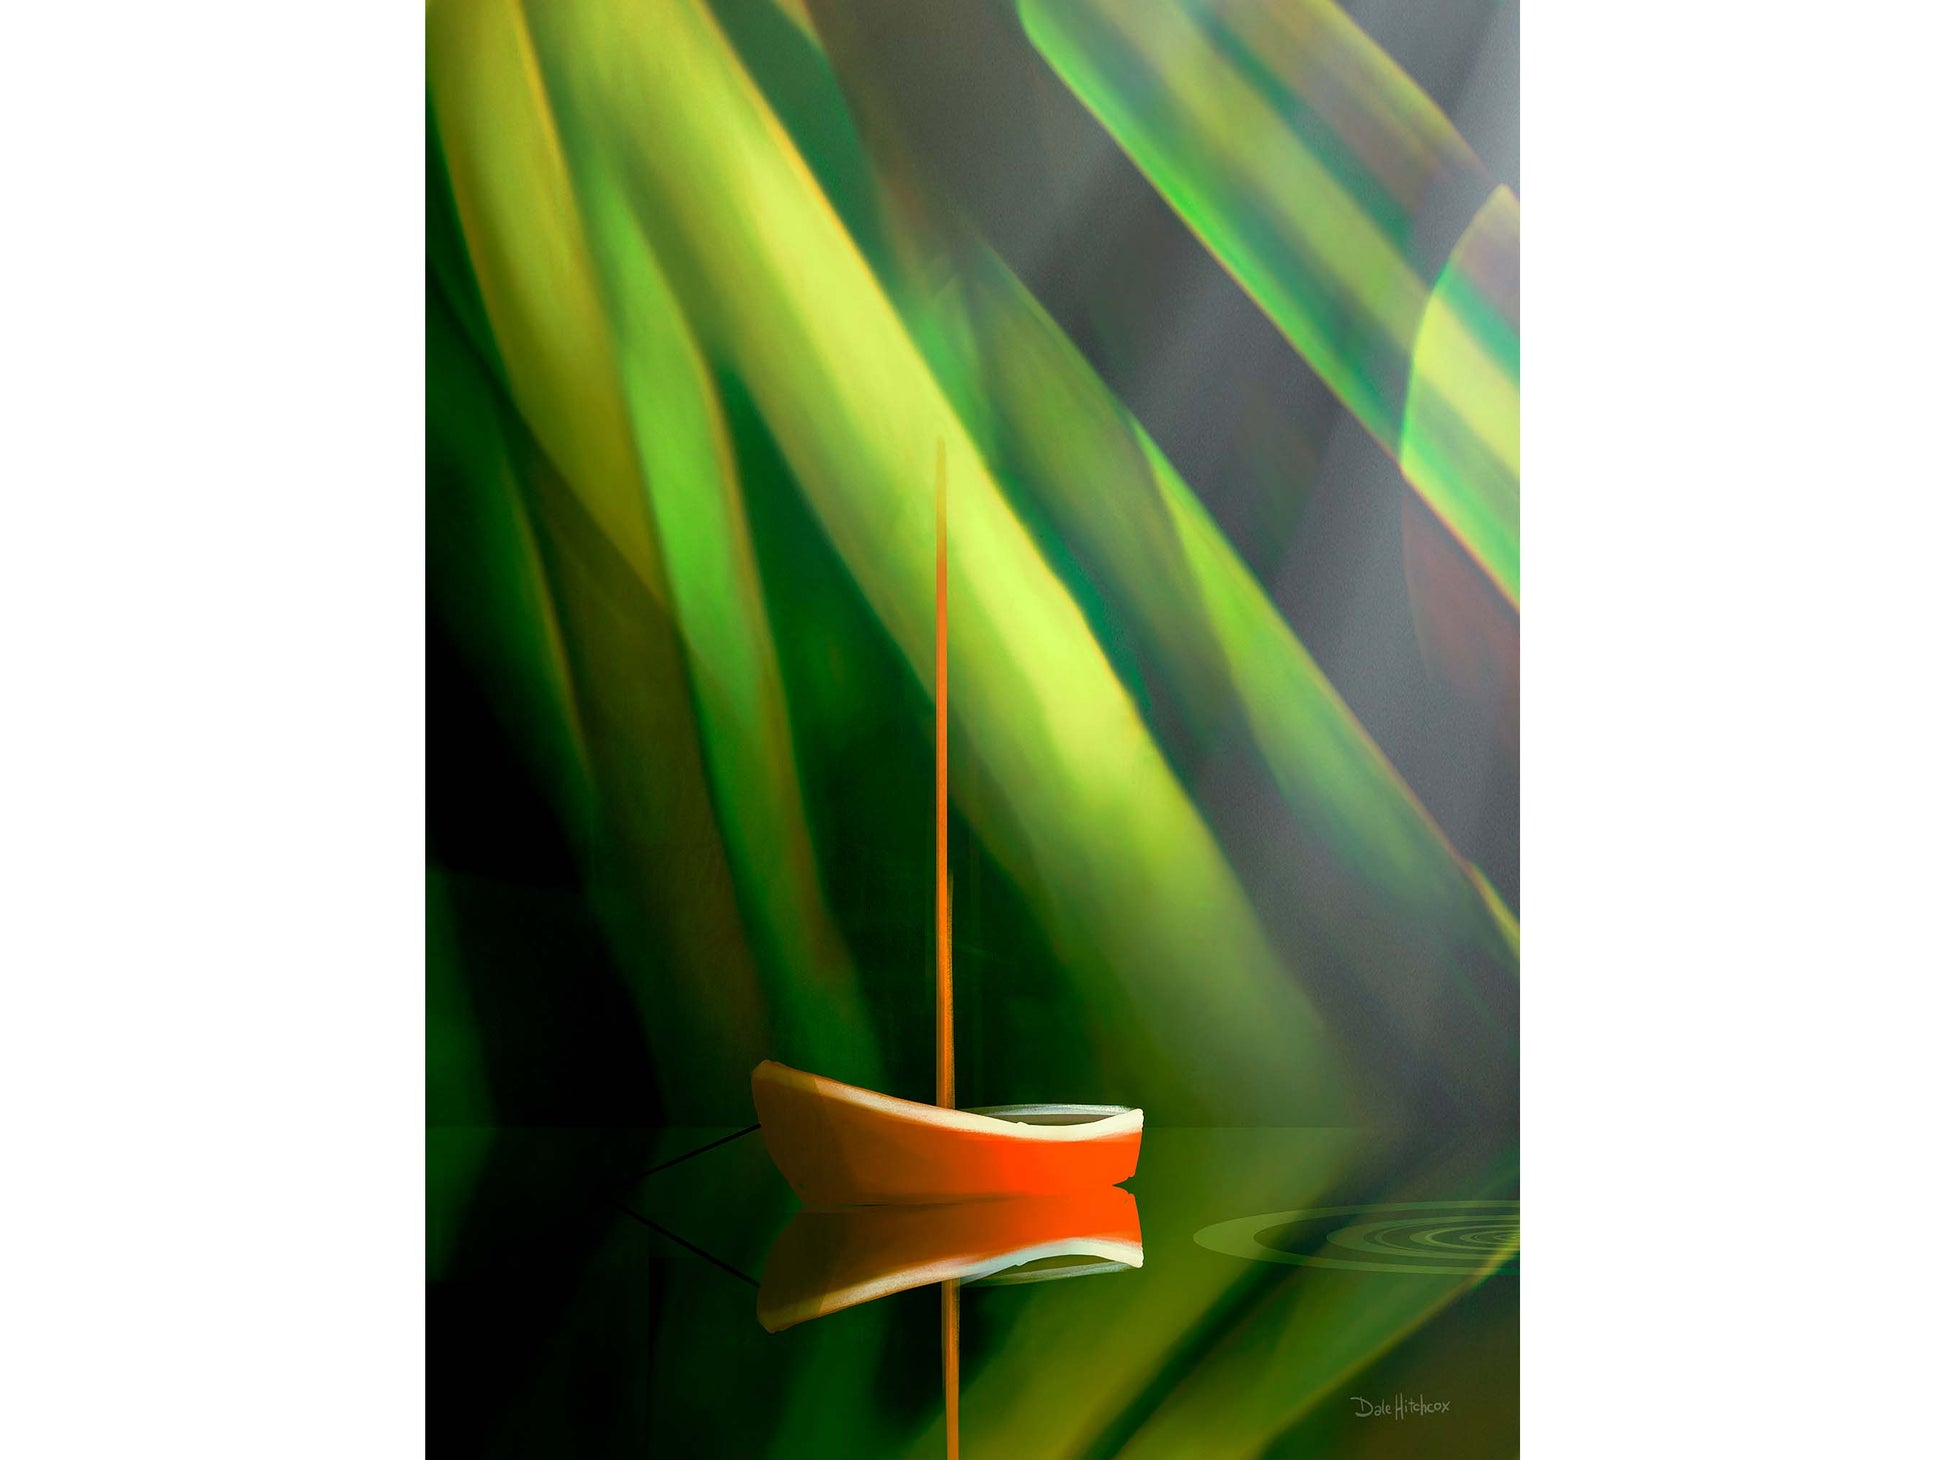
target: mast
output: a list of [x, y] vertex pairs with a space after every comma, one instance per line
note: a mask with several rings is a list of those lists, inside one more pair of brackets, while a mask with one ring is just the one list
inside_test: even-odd
[[[947, 758], [948, 654], [947, 503], [945, 441], [938, 442], [936, 483], [935, 696], [936, 1069], [936, 1105], [951, 1109], [955, 1103], [951, 945], [951, 917], [947, 835]], [[959, 1282], [950, 1279], [941, 1286], [942, 1373], [948, 1460], [959, 1460]]]
[[947, 487], [945, 441], [938, 442], [936, 496], [935, 672], [936, 676], [935, 713], [936, 1050], [936, 1104], [947, 1109], [955, 1105], [950, 889], [947, 840], [948, 662]]

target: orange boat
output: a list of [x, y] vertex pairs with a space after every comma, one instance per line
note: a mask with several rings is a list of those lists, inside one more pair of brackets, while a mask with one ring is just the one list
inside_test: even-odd
[[950, 881], [947, 857], [947, 531], [944, 442], [940, 442], [936, 496], [935, 708], [936, 1104], [903, 1100], [764, 1060], [752, 1073], [752, 1088], [764, 1142], [776, 1166], [804, 1201], [817, 1206], [929, 1203], [1065, 1193], [1115, 1185], [1133, 1175], [1139, 1157], [1143, 1112], [1125, 1107], [1070, 1105], [1007, 1106], [967, 1112], [956, 1108], [954, 1091]]
[[1144, 1119], [1141, 1110], [1107, 1106], [1043, 1105], [964, 1111], [899, 1099], [766, 1061], [753, 1072], [752, 1088], [764, 1142], [776, 1166], [804, 1202], [820, 1206], [950, 1202], [1007, 1196], [1052, 1195], [1116, 1185], [1134, 1175]]
[[946, 1282], [1028, 1282], [1141, 1268], [1144, 1252], [1134, 1196], [1111, 1185], [1063, 1196], [1029, 1197], [938, 1206], [884, 1206], [834, 1211], [800, 1210], [776, 1242], [766, 1261], [758, 1302], [759, 1322], [773, 1333], [814, 1318], [922, 1286]]

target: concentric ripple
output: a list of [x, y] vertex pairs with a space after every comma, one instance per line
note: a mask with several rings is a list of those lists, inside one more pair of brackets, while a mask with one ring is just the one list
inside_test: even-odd
[[1277, 1212], [1216, 1223], [1195, 1233], [1195, 1241], [1206, 1249], [1249, 1260], [1350, 1271], [1481, 1277], [1517, 1273], [1519, 1244], [1518, 1200], [1462, 1200], [1441, 1202], [1386, 1203]]

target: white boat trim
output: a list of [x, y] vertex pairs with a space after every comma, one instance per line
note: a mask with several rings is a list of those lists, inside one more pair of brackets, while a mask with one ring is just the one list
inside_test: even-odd
[[835, 1101], [931, 1129], [960, 1131], [970, 1134], [1054, 1144], [1089, 1142], [1142, 1131], [1143, 1110], [1103, 1106], [1029, 1106], [996, 1108], [1018, 1112], [1070, 1112], [1082, 1118], [1073, 1123], [1043, 1125], [999, 1115], [952, 1109], [893, 1097], [766, 1060], [758, 1068], [756, 1074], [815, 1097]]

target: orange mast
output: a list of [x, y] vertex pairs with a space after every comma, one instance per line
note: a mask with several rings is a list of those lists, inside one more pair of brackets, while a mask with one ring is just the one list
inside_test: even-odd
[[[936, 1105], [951, 1108], [955, 1103], [951, 945], [951, 919], [947, 832], [948, 781], [947, 772], [948, 639], [947, 510], [945, 442], [938, 443], [936, 496], [935, 697], [936, 975]], [[949, 1280], [942, 1285], [942, 1374], [945, 1402], [945, 1427], [949, 1460], [959, 1456], [959, 1361], [958, 1282]]]
[[936, 501], [935, 706], [936, 921], [937, 966], [936, 981], [936, 1104], [950, 1109], [955, 1103], [950, 887], [948, 865], [947, 820], [948, 791], [947, 772], [948, 643], [947, 508], [945, 443], [942, 438], [938, 444]]

